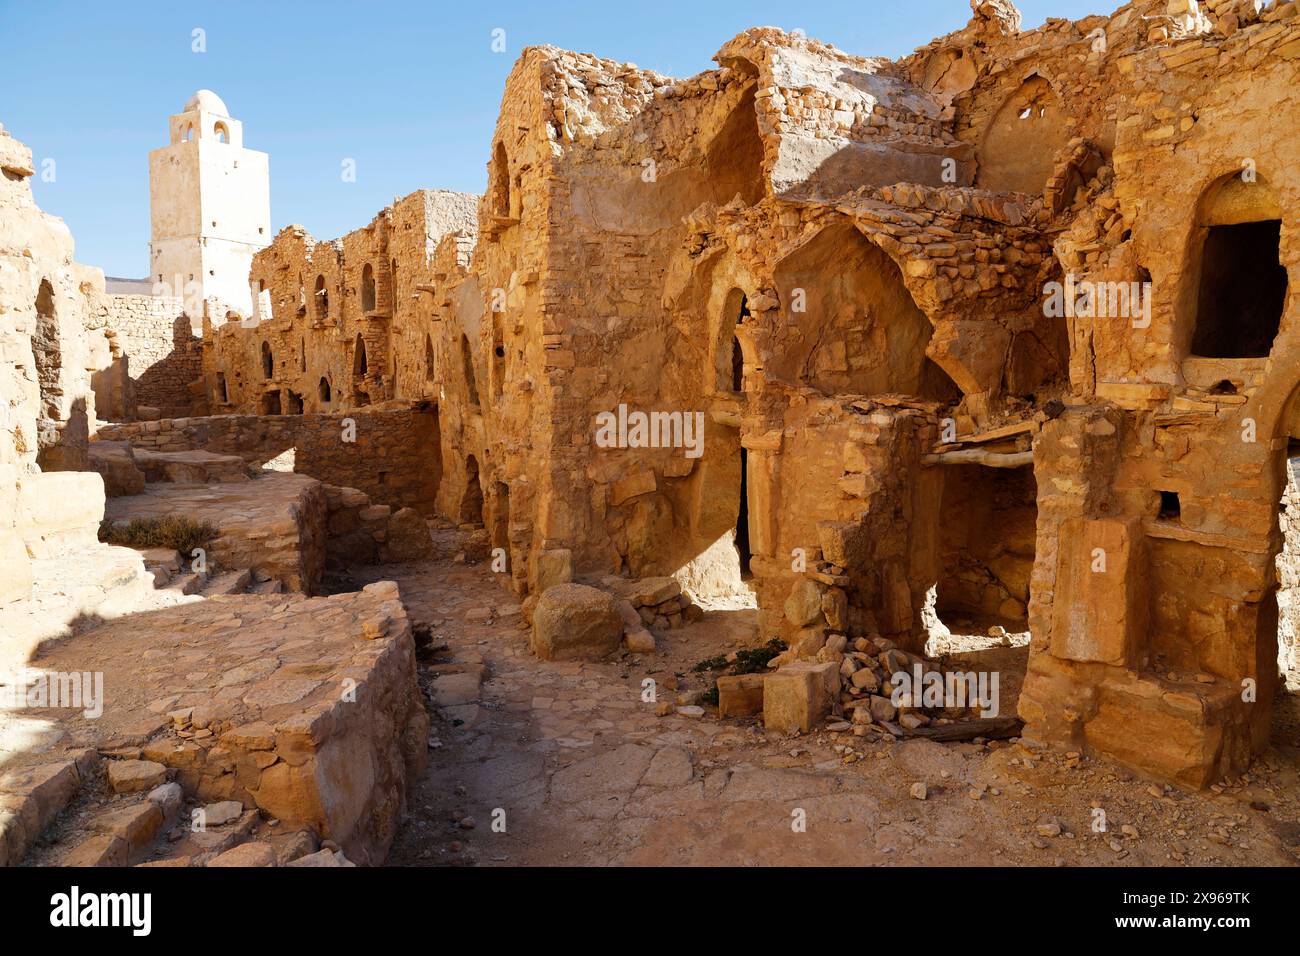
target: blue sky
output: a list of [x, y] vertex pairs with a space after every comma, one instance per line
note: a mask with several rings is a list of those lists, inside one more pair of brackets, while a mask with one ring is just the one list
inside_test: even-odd
[[[713, 66], [710, 57], [739, 30], [760, 24], [800, 29], [852, 53], [897, 57], [969, 20], [968, 0], [867, 0], [801, 3], [742, 0], [469, 3], [204, 0], [200, 2], [83, 2], [0, 0], [0, 62], [5, 64], [0, 124], [33, 149], [36, 161], [55, 159], [55, 182], [33, 181], [37, 202], [69, 223], [77, 243], [77, 259], [114, 275], [138, 278], [146, 272], [149, 234], [148, 151], [166, 144], [168, 119], [197, 88], [213, 88], [245, 127], [245, 146], [270, 153], [273, 230], [299, 222], [320, 238], [332, 238], [363, 224], [395, 197], [425, 186], [482, 191], [491, 135], [506, 75], [522, 47], [546, 42], [685, 77]], [[1026, 27], [1038, 26], [1048, 15], [1075, 18], [1118, 7], [1120, 0], [1021, 0]], [[345, 158], [356, 159], [357, 182], [343, 183], [339, 166]], [[505, 29], [506, 53], [491, 52], [492, 30]], [[193, 29], [205, 30], [207, 52], [191, 52]]]

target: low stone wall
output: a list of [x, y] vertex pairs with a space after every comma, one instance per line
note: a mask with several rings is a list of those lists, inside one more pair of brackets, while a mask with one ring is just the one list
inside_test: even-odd
[[[238, 802], [279, 821], [286, 832], [305, 827], [340, 844], [349, 859], [364, 865], [382, 863], [396, 831], [411, 787], [426, 765], [429, 722], [418, 684], [411, 627], [395, 584], [381, 581], [359, 592], [323, 598], [242, 595], [222, 597], [107, 622], [93, 632], [46, 646], [33, 664], [58, 673], [103, 673], [104, 712], [93, 720], [77, 709], [29, 711], [30, 715], [58, 724], [65, 740], [93, 750], [132, 734], [139, 735], [138, 756], [176, 779], [188, 799]], [[74, 763], [82, 753], [66, 744], [40, 757], [41, 772], [0, 778], [0, 809], [34, 794], [55, 809], [85, 780]], [[17, 862], [24, 847], [0, 814], [0, 859]], [[40, 833], [54, 813], [34, 814], [24, 834]]]
[[267, 416], [235, 415], [169, 419], [100, 427], [98, 440], [127, 441], [138, 448], [162, 451], [202, 450], [238, 455], [258, 467], [280, 458], [272, 467], [289, 466], [287, 453], [292, 452], [292, 470], [335, 485], [355, 488], [367, 494], [373, 502], [398, 508], [409, 507], [427, 515], [433, 513], [440, 476], [438, 413], [432, 406], [412, 405], [403, 407], [352, 411], [347, 413]]
[[426, 518], [414, 509], [406, 508], [394, 511], [390, 506], [372, 503], [369, 496], [355, 488], [339, 487], [326, 484], [324, 488], [327, 505], [327, 538], [326, 547], [327, 567], [346, 569], [349, 565], [382, 562], [401, 562], [425, 559], [433, 555], [433, 545]]
[[286, 590], [311, 594], [318, 591], [325, 565], [327, 506], [322, 484], [306, 476], [267, 472], [254, 481], [218, 483], [206, 485], [148, 484], [142, 494], [109, 499], [104, 516], [116, 524], [134, 519], [179, 514], [210, 522], [219, 529], [219, 536], [208, 545], [209, 569], [216, 572], [249, 568], [257, 581], [278, 580]]
[[180, 297], [126, 294], [106, 295], [106, 334], [128, 361], [128, 373], [133, 383], [135, 404], [157, 408], [163, 416], [185, 415], [191, 411], [193, 403], [188, 387], [202, 376], [202, 338], [194, 334], [190, 319], [183, 314], [183, 301]]

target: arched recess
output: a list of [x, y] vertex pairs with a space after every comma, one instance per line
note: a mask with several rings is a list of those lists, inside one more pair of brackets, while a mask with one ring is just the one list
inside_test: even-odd
[[31, 344], [39, 388], [39, 418], [49, 421], [57, 421], [60, 417], [60, 391], [59, 384], [62, 362], [53, 286], [48, 279], [41, 279], [35, 303], [36, 322]]
[[354, 340], [352, 372], [353, 379], [357, 381], [363, 379], [368, 375], [369, 369], [366, 344], [362, 335], [358, 333]]
[[509, 486], [504, 482], [498, 481], [493, 484], [492, 515], [490, 538], [493, 548], [500, 548], [509, 553], [509, 540], [508, 536], [509, 520]]
[[261, 359], [263, 375], [265, 379], [271, 379], [274, 374], [274, 359], [272, 350], [268, 342], [264, 341], [261, 344]]
[[492, 214], [499, 217], [510, 217], [511, 201], [508, 158], [504, 144], [499, 141], [494, 145], [492, 158], [489, 168], [488, 196]]
[[763, 146], [758, 125], [755, 104], [755, 86], [750, 86], [733, 109], [708, 146], [706, 157], [710, 184], [719, 202], [728, 202], [738, 194], [747, 205], [752, 205], [764, 197]]
[[436, 356], [431, 335], [426, 334], [425, 339], [425, 380], [432, 383], [436, 378]]
[[499, 399], [503, 393], [504, 379], [506, 375], [506, 351], [504, 342], [503, 319], [500, 313], [494, 313], [492, 326], [493, 342], [491, 373], [491, 390], [493, 397]]
[[[1069, 377], [1071, 342], [1071, 320], [1049, 309], [1038, 308], [1025, 317], [1033, 322], [1017, 322], [1017, 328], [1009, 333], [1001, 387], [1003, 394], [1018, 397], [1032, 403], [1067, 386]], [[1052, 257], [1044, 277], [1047, 282], [1054, 282], [1064, 288], [1064, 273], [1059, 261]]]
[[482, 524], [483, 518], [483, 494], [477, 459], [472, 454], [466, 460], [466, 482], [464, 492], [461, 500], [460, 517], [461, 523]]
[[368, 262], [363, 268], [361, 284], [361, 309], [363, 313], [373, 312], [376, 308], [376, 288], [373, 267]]
[[329, 380], [325, 377], [321, 377], [318, 386], [318, 397], [322, 404], [329, 404], [332, 399], [332, 389]]
[[1236, 173], [1216, 181], [1205, 191], [1198, 205], [1180, 303], [1184, 304], [1183, 314], [1190, 318], [1189, 354], [1209, 358], [1246, 359], [1267, 357], [1279, 330], [1287, 299], [1289, 276], [1280, 256], [1282, 221], [1281, 206], [1276, 192], [1261, 177], [1247, 182]]
[[977, 186], [995, 192], [1041, 193], [1053, 171], [1057, 155], [1068, 144], [1069, 136], [1066, 113], [1058, 96], [1048, 81], [1040, 75], [1032, 74], [1000, 106], [985, 131], [978, 153], [979, 167]]
[[314, 298], [315, 298], [315, 314], [319, 322], [323, 322], [327, 321], [329, 313], [329, 300], [325, 277], [320, 275], [316, 278]]
[[468, 336], [463, 334], [460, 343], [463, 370], [469, 402], [473, 406], [477, 408], [480, 404], [475, 375], [473, 358]]
[[713, 389], [722, 392], [741, 392], [743, 388], [744, 357], [741, 343], [736, 333], [737, 326], [742, 325], [750, 315], [746, 294], [740, 288], [733, 288], [724, 299], [723, 314], [719, 323], [713, 357]]
[[780, 262], [774, 271], [777, 289], [786, 314], [795, 324], [786, 327], [784, 347], [765, 362], [765, 373], [791, 383], [807, 383], [826, 393], [876, 394], [894, 391], [947, 402], [961, 396], [951, 381], [926, 355], [933, 327], [912, 298], [894, 261], [846, 220], [827, 227]]

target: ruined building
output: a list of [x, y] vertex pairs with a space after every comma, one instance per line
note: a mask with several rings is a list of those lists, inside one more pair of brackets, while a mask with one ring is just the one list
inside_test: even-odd
[[[441, 513], [487, 524], [493, 543], [508, 549], [516, 590], [532, 594], [575, 576], [676, 574], [700, 591], [754, 591], [766, 632], [816, 645], [828, 633], [877, 634], [919, 651], [934, 617], [978, 613], [1034, 633], [1021, 709], [1031, 737], [1094, 751], [1186, 783], [1202, 784], [1246, 765], [1265, 740], [1276, 681], [1278, 512], [1293, 421], [1289, 207], [1297, 34], [1291, 6], [1137, 2], [1113, 14], [1021, 32], [1018, 12], [1002, 0], [975, 3], [971, 24], [898, 62], [851, 56], [823, 43], [765, 28], [746, 31], [721, 48], [718, 69], [679, 82], [622, 64], [545, 47], [526, 50], [507, 82], [469, 267], [470, 225], [448, 223], [441, 246], [394, 253], [383, 239], [424, 200], [408, 197], [325, 255], [301, 232], [282, 234], [252, 270], [274, 293], [270, 331], [218, 328], [204, 352], [208, 402], [264, 411], [355, 407], [392, 397], [436, 401], [441, 425]], [[677, 448], [600, 448], [596, 416], [619, 409], [703, 414], [704, 452], [697, 460]], [[314, 346], [325, 327], [333, 352]]]
[[[208, 308], [201, 341], [185, 347], [191, 378], [150, 404], [189, 411], [146, 422], [124, 409], [98, 436], [151, 454], [209, 452], [263, 464], [293, 448], [298, 475], [278, 475], [303, 515], [294, 555], [266, 574], [311, 593], [326, 557], [412, 554], [410, 515], [442, 515], [504, 556], [509, 586], [529, 610], [557, 584], [673, 575], [694, 599], [758, 606], [759, 638], [787, 644], [775, 675], [829, 667], [836, 693], [847, 641], [883, 642], [920, 656], [957, 619], [1031, 634], [1019, 706], [1025, 740], [1120, 762], [1154, 776], [1197, 788], [1241, 772], [1265, 746], [1283, 664], [1294, 652], [1294, 517], [1288, 462], [1299, 439], [1300, 317], [1291, 270], [1300, 266], [1294, 132], [1299, 121], [1300, 23], [1295, 2], [1136, 0], [1111, 14], [1024, 30], [1010, 0], [974, 0], [969, 24], [897, 61], [850, 55], [820, 41], [770, 28], [751, 28], [726, 42], [716, 69], [682, 80], [552, 47], [529, 48], [512, 69], [491, 143], [486, 194], [416, 191], [381, 211], [370, 224], [330, 243], [289, 226], [253, 256], [243, 283], [259, 296], [227, 315]], [[40, 278], [21, 256], [4, 283], [36, 365], [14, 373], [28, 424], [10, 425], [9, 487], [43, 479], [35, 468], [42, 453], [74, 469], [94, 404], [77, 412], [36, 382], [54, 375], [40, 343], [51, 296], [92, 314], [96, 287], [53, 248], [57, 269]], [[261, 180], [247, 193], [252, 205], [160, 235], [156, 196], [154, 256], [199, 255], [178, 269], [221, 281], [259, 244]], [[225, 123], [228, 148], [239, 148], [238, 126], [201, 94], [173, 121], [173, 151], [194, 150], [177, 131], [189, 120], [200, 130], [193, 167], [201, 186], [208, 124]], [[345, 421], [374, 443], [358, 451], [327, 442]], [[9, 539], [8, 594], [34, 551]], [[10, 149], [10, 192], [21, 191], [22, 156]]]

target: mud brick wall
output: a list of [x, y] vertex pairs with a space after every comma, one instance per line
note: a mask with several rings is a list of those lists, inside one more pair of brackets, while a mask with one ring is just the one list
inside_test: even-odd
[[136, 404], [157, 407], [164, 416], [186, 415], [193, 405], [187, 387], [202, 376], [202, 338], [194, 334], [189, 318], [184, 315], [180, 297], [114, 294], [106, 296], [106, 333], [117, 352], [127, 357], [129, 374], [134, 384]]
[[[424, 514], [432, 514], [440, 477], [440, 457], [437, 409], [423, 404], [393, 409], [357, 410], [345, 413], [267, 416], [237, 415], [168, 419], [102, 427], [97, 436], [100, 440], [129, 441], [133, 446], [160, 451], [202, 450], [239, 455], [252, 464], [309, 475], [327, 483], [364, 491], [375, 503], [414, 508]], [[348, 421], [355, 423], [355, 441], [344, 441]]]

